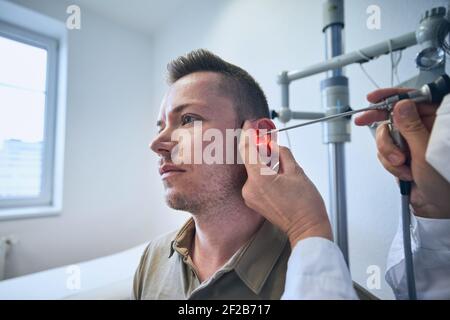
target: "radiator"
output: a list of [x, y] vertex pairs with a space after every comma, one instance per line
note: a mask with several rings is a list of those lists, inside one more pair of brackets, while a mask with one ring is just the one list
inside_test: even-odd
[[0, 281], [4, 279], [5, 278], [5, 274], [6, 258], [11, 246], [13, 243], [12, 239], [9, 237], [1, 237], [0, 240]]

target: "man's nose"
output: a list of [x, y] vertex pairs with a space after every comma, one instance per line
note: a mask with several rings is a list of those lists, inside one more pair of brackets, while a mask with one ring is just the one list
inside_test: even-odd
[[175, 146], [176, 145], [176, 141], [171, 141], [170, 136], [169, 138], [165, 135], [159, 134], [150, 144], [149, 146], [152, 151], [163, 157], [168, 157]]

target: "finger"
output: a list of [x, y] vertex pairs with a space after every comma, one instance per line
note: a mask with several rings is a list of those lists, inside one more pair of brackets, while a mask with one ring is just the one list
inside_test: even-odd
[[[367, 100], [372, 103], [376, 103], [388, 97], [401, 93], [408, 92], [414, 89], [402, 88], [385, 88], [383, 89], [375, 90], [367, 95]], [[375, 122], [384, 120], [387, 118], [387, 114], [385, 111], [377, 110], [371, 110], [364, 113], [355, 118], [355, 124], [359, 126], [369, 125]]]
[[290, 149], [286, 147], [282, 146], [279, 146], [275, 141], [271, 141], [271, 148], [278, 150], [278, 154], [280, 166], [280, 173], [286, 174], [297, 173], [302, 170], [301, 168], [296, 161]]
[[279, 147], [276, 143], [272, 143], [272, 141], [269, 146], [271, 150], [270, 161], [268, 164], [268, 165], [274, 172], [278, 174], [281, 173], [280, 162], [279, 151]]
[[387, 119], [387, 112], [380, 110], [371, 110], [365, 112], [361, 114], [355, 118], [354, 123], [359, 126], [371, 125], [372, 123], [385, 120]]
[[256, 142], [257, 140], [256, 130], [251, 127], [251, 123], [250, 125], [247, 120], [244, 124], [243, 129], [247, 130], [242, 130], [239, 140], [239, 150], [242, 162], [245, 166], [249, 177], [261, 174], [261, 170], [265, 170], [269, 169], [260, 156]]
[[[388, 113], [383, 110], [371, 110], [362, 113], [356, 117], [354, 121], [355, 125], [362, 126], [371, 125], [372, 123], [386, 120], [388, 117]], [[428, 116], [434, 116], [437, 110], [437, 106], [433, 104], [425, 103], [420, 103], [418, 108], [418, 112], [421, 117]]]
[[391, 173], [391, 174], [400, 179], [406, 181], [413, 181], [411, 169], [408, 166], [404, 165], [398, 166], [394, 166], [385, 158], [379, 153], [378, 154], [378, 158], [381, 163], [385, 169]]
[[367, 95], [367, 100], [372, 103], [376, 103], [381, 101], [381, 100], [386, 98], [397, 94], [404, 93], [414, 90], [415, 89], [407, 88], [382, 88], [384, 89], [379, 89], [372, 92]]
[[388, 126], [389, 125], [385, 124], [378, 127], [376, 133], [376, 143], [378, 151], [385, 159], [389, 161], [391, 165], [396, 166], [403, 165], [406, 159], [405, 155], [394, 143], [390, 135]]
[[[412, 91], [416, 89], [408, 88], [386, 88], [384, 89], [380, 89], [372, 92], [367, 95], [367, 100], [372, 103], [376, 103], [382, 100], [391, 96]], [[438, 106], [434, 103], [429, 103], [423, 102], [419, 104], [421, 106], [418, 109], [420, 115], [434, 115]]]
[[418, 113], [416, 104], [410, 100], [404, 100], [398, 102], [395, 106], [393, 111], [394, 117], [394, 123], [406, 141], [410, 149], [411, 157], [418, 161], [425, 161], [425, 154], [430, 134], [424, 125]]

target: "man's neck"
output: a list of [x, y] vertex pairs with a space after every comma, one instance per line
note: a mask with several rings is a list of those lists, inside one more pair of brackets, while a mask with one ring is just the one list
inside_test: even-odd
[[208, 212], [197, 213], [193, 217], [195, 224], [195, 235], [191, 250], [191, 256], [200, 278], [201, 283], [211, 276], [231, 258], [252, 236], [261, 226], [264, 221], [263, 217], [251, 209], [247, 207], [243, 201], [233, 201], [229, 198], [228, 205], [222, 206], [216, 210], [208, 210]]

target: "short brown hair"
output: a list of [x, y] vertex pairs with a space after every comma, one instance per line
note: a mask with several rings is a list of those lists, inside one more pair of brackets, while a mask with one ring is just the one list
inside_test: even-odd
[[168, 75], [168, 83], [172, 84], [181, 78], [192, 73], [206, 71], [215, 72], [223, 76], [226, 90], [232, 97], [235, 102], [237, 115], [240, 121], [265, 117], [270, 118], [270, 113], [266, 97], [260, 86], [249, 73], [241, 68], [226, 61], [209, 51], [204, 49], [199, 49], [190, 52], [173, 60], [167, 65]]

